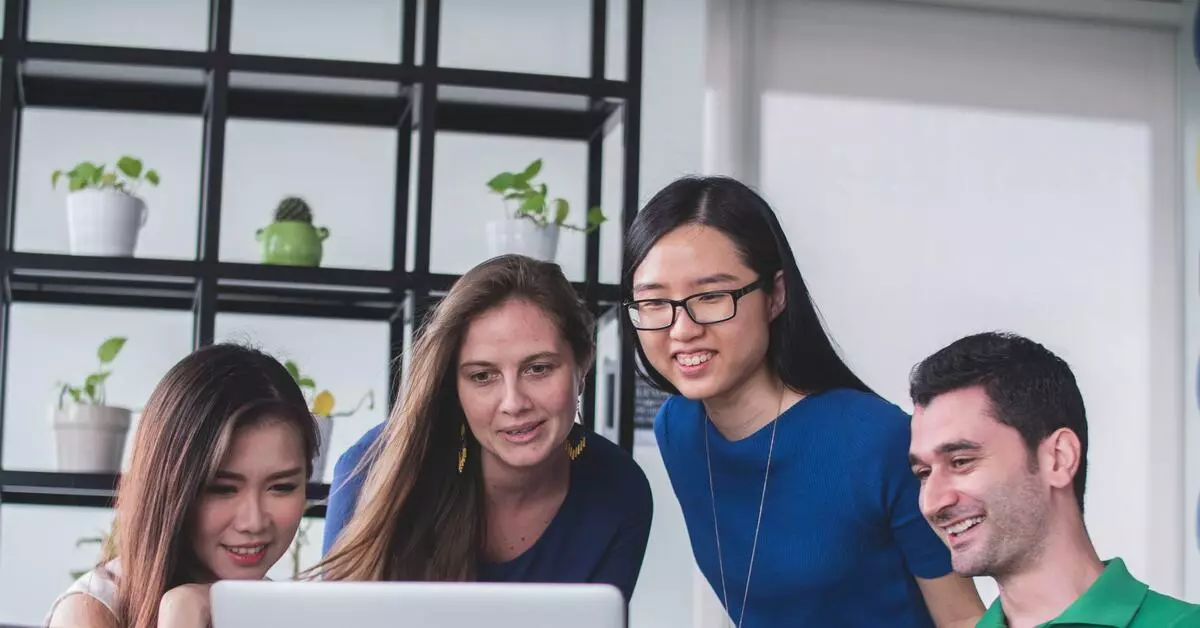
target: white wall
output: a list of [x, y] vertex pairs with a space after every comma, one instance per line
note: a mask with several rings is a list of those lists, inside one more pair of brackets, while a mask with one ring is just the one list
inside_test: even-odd
[[[301, 194], [311, 199], [317, 224], [330, 226], [324, 265], [379, 269], [389, 267], [396, 137], [388, 130], [236, 120], [228, 125], [220, 255], [230, 261], [256, 261], [254, 234], [284, 194]], [[194, 253], [200, 172], [201, 122], [198, 118], [43, 110], [25, 111], [18, 185], [16, 245], [20, 250], [66, 252], [63, 196], [48, 189], [48, 172], [84, 158], [113, 159], [124, 152], [139, 155], [162, 173], [163, 185], [146, 191], [150, 214], [139, 255], [190, 258]], [[50, 470], [53, 466], [52, 442], [46, 419], [55, 380], [83, 377], [102, 338], [121, 332], [131, 338], [111, 380], [110, 401], [137, 408], [168, 367], [188, 352], [192, 332], [188, 314], [20, 304], [14, 307], [5, 409], [4, 462], [7, 469]], [[702, 0], [648, 1], [646, 11], [640, 195], [643, 201], [676, 176], [700, 169], [706, 14]], [[482, 235], [469, 227], [496, 213], [496, 200], [483, 185], [492, 174], [544, 156], [549, 187], [582, 208], [586, 152], [582, 144], [444, 133], [438, 135], [431, 262], [434, 272], [460, 272], [482, 259]], [[493, 0], [443, 0], [442, 62], [455, 66], [583, 76], [587, 73], [589, 0], [513, 0], [500, 12]], [[348, 405], [370, 387], [382, 403], [336, 423], [331, 446], [336, 455], [383, 416], [387, 386], [387, 326], [383, 323], [224, 315], [217, 317], [217, 338], [251, 342], [283, 358], [292, 358]], [[234, 4], [233, 51], [391, 62], [399, 60], [400, 4], [397, 0], [356, 0], [353, 10], [284, 0], [239, 0]], [[7, 505], [0, 507], [0, 622], [38, 624], [53, 597], [69, 584], [68, 570], [87, 566], [95, 548], [76, 548], [73, 541], [107, 526], [107, 510]], [[101, 6], [86, 0], [37, 0], [31, 4], [30, 37], [43, 40], [198, 49], [205, 47], [207, 1], [122, 0]], [[655, 489], [656, 511], [649, 550], [630, 613], [633, 627], [686, 626], [693, 613], [692, 563], [682, 519], [653, 444], [635, 450]], [[605, 142], [604, 208], [614, 220], [602, 229], [601, 280], [616, 283], [620, 269], [618, 213], [621, 196], [621, 129]], [[624, 78], [625, 0], [611, 0], [609, 14], [607, 77]], [[571, 278], [583, 279], [583, 239], [563, 236], [558, 258]], [[321, 521], [313, 521], [301, 565], [311, 565], [320, 551]], [[612, 325], [602, 331], [601, 352], [614, 357], [619, 343]], [[285, 558], [269, 575], [286, 579], [291, 569]], [[449, 247], [454, 234], [463, 234], [472, 245]]]
[[[1178, 46], [1178, 60], [1182, 129], [1179, 149], [1182, 164], [1180, 180], [1184, 210], [1184, 280], [1182, 289], [1185, 306], [1184, 381], [1182, 396], [1185, 413], [1184, 452], [1200, 452], [1200, 320], [1200, 270], [1195, 262], [1200, 258], [1200, 221], [1196, 218], [1200, 207], [1200, 160], [1197, 151], [1200, 146], [1200, 72], [1197, 67], [1196, 52], [1191, 37], [1181, 37]], [[1198, 496], [1200, 492], [1200, 456], [1185, 456], [1185, 487], [1181, 495], [1185, 517], [1181, 542], [1184, 548], [1185, 594], [1191, 600], [1200, 599], [1200, 523], [1197, 518]], [[1196, 0], [1188, 0], [1182, 4], [1189, 15], [1194, 15], [1197, 9]]]
[[[760, 46], [740, 53], [756, 61], [751, 117], [727, 118], [729, 83], [713, 75], [711, 129], [750, 129], [750, 134], [725, 133], [712, 149], [751, 156], [741, 165], [776, 207], [825, 321], [854, 368], [882, 394], [907, 408], [906, 376], [913, 363], [957, 337], [982, 329], [1011, 329], [1043, 342], [1071, 363], [1087, 401], [1091, 434], [1086, 519], [1101, 556], [1124, 556], [1134, 574], [1170, 595], [1182, 594], [1182, 342], [1181, 255], [1174, 32], [891, 2], [805, 0], [763, 2], [760, 14], [742, 20]], [[979, 581], [987, 601], [995, 595], [992, 582]]]

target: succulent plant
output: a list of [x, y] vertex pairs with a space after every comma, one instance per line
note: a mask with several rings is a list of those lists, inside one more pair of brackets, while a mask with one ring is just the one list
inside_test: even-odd
[[312, 211], [306, 201], [298, 197], [287, 197], [281, 201], [275, 211], [274, 222], [296, 221], [311, 224], [313, 218]]

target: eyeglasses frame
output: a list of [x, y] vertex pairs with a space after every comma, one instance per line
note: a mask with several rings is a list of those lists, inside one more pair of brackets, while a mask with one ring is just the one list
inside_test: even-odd
[[[628, 317], [630, 307], [640, 303], [654, 302], [659, 303], [669, 303], [672, 307], [672, 315], [670, 323], [662, 327], [648, 328], [640, 328], [630, 319], [636, 331], [660, 331], [672, 328], [678, 320], [678, 312], [682, 308], [693, 322], [699, 325], [710, 325], [724, 322], [736, 317], [738, 310], [738, 304], [741, 298], [762, 287], [764, 283], [763, 278], [759, 278], [738, 289], [706, 291], [690, 295], [680, 300], [659, 297], [653, 298], [623, 301], [622, 305]], [[729, 295], [733, 300], [733, 311], [730, 316], [717, 321], [699, 322], [687, 306], [687, 302], [696, 298], [718, 294]]]

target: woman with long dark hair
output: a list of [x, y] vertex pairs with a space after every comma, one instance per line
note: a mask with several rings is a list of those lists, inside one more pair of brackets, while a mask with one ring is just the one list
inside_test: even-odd
[[626, 240], [624, 335], [637, 352], [645, 379], [671, 395], [659, 410], [654, 431], [674, 490], [681, 504], [696, 561], [737, 626], [768, 628], [779, 626], [972, 626], [984, 610], [971, 581], [952, 574], [948, 550], [923, 518], [918, 507], [919, 484], [908, 467], [909, 416], [877, 395], [842, 361], [824, 330], [786, 238], [773, 211], [759, 195], [733, 179], [717, 177], [677, 179], [651, 199], [636, 216]]
[[649, 535], [653, 506], [648, 480], [630, 454], [576, 422], [585, 377], [594, 360], [594, 323], [591, 315], [557, 265], [511, 254], [486, 261], [462, 275], [432, 312], [415, 340], [408, 381], [388, 420], [370, 430], [337, 460], [325, 527], [326, 557], [309, 572], [325, 580], [584, 582], [611, 584], [630, 599], [639, 574]]
[[303, 396], [290, 374], [272, 357], [254, 349], [221, 343], [200, 349], [178, 362], [155, 387], [143, 412], [134, 437], [130, 467], [121, 477], [117, 495], [115, 534], [96, 567], [84, 575], [56, 600], [47, 617], [47, 625], [86, 628], [149, 628], [204, 627], [209, 625], [208, 588], [219, 579], [262, 579], [287, 550], [295, 536], [306, 505], [306, 483], [320, 436]]

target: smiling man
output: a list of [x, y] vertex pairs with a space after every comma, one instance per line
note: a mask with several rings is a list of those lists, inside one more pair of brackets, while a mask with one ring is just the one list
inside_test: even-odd
[[1064, 361], [1036, 342], [1012, 334], [986, 333], [963, 337], [924, 360], [913, 370], [910, 391], [914, 406], [910, 455], [911, 468], [920, 481], [920, 509], [950, 549], [954, 571], [964, 576], [992, 576], [999, 585], [1000, 596], [978, 623], [978, 627], [1103, 626], [1123, 628], [1200, 626], [1200, 607], [1152, 591], [1128, 572], [1121, 558], [1101, 560], [1088, 535], [1083, 518], [1087, 462], [1088, 429], [1084, 404], [1073, 374]]

